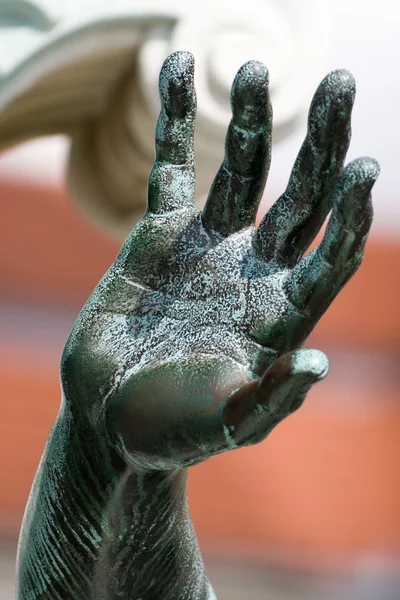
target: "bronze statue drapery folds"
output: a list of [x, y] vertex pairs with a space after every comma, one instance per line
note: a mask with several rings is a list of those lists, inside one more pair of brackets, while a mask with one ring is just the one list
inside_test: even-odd
[[[255, 230], [254, 222], [270, 164], [272, 113], [268, 93], [268, 73], [265, 65], [252, 60], [241, 67], [232, 86], [232, 119], [227, 132], [225, 157], [202, 212], [195, 209], [195, 168], [193, 140], [195, 118], [194, 59], [188, 52], [176, 52], [167, 58], [160, 73], [161, 111], [156, 131], [156, 160], [149, 179], [148, 212], [129, 235], [115, 261], [92, 294], [78, 318], [66, 344], [61, 362], [62, 404], [33, 485], [20, 538], [16, 597], [20, 600], [209, 600], [216, 598], [206, 577], [187, 505], [186, 482], [188, 467], [216, 454], [262, 441], [279, 422], [301, 406], [308, 389], [328, 372], [328, 360], [320, 350], [299, 349], [320, 317], [360, 264], [372, 217], [370, 190], [380, 171], [375, 160], [363, 157], [342, 168], [350, 140], [350, 117], [355, 94], [354, 80], [346, 70], [333, 71], [321, 83], [311, 104], [307, 135], [295, 163], [287, 188]], [[304, 254], [330, 211], [331, 215], [322, 242], [311, 252]]]

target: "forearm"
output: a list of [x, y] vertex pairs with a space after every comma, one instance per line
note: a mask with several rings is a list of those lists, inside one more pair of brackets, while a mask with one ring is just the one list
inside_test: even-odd
[[35, 480], [21, 532], [17, 582], [17, 599], [73, 600], [77, 597], [103, 597], [109, 600], [120, 598], [134, 600], [141, 598], [151, 600], [209, 600], [208, 585], [187, 505], [186, 470], [172, 472], [144, 471], [139, 472], [126, 464], [109, 445], [103, 431], [93, 429], [82, 415], [75, 415], [68, 409], [63, 409], [58, 417], [47, 445]]
[[132, 598], [141, 598], [151, 600], [208, 600], [210, 596], [208, 592], [209, 588], [189, 511], [187, 500], [187, 469], [170, 473], [132, 473], [124, 485], [125, 489], [120, 498], [124, 497], [127, 503], [122, 507], [126, 510], [132, 493], [136, 496], [132, 508], [133, 519], [120, 545], [122, 559], [112, 555], [111, 560], [116, 575], [115, 579], [120, 581], [128, 576], [131, 580]]
[[32, 599], [51, 600], [60, 598], [67, 600], [86, 593], [93, 575], [93, 570], [104, 536], [106, 524], [103, 518], [104, 508], [109, 500], [109, 489], [115, 486], [119, 478], [119, 466], [104, 454], [99, 435], [82, 419], [78, 420], [71, 410], [64, 405], [60, 411], [49, 438], [34, 481], [25, 513], [19, 544], [17, 576], [17, 598], [21, 600]]

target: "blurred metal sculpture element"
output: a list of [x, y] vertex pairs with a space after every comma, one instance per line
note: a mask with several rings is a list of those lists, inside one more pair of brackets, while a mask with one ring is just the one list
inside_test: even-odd
[[[287, 189], [255, 230], [254, 220], [270, 164], [272, 118], [266, 66], [254, 60], [243, 65], [234, 81], [231, 98], [233, 115], [226, 138], [225, 157], [212, 186], [203, 212], [195, 209], [195, 168], [193, 136], [195, 119], [194, 62], [191, 53], [175, 52], [164, 63], [160, 77], [161, 110], [156, 131], [156, 159], [149, 179], [147, 212], [127, 239], [114, 263], [96, 288], [73, 327], [62, 356], [61, 373], [63, 401], [33, 486], [20, 536], [17, 596], [19, 600], [72, 600], [80, 598], [143, 600], [209, 600], [215, 597], [204, 571], [188, 508], [186, 488], [187, 468], [218, 453], [261, 442], [280, 421], [300, 407], [309, 388], [328, 372], [328, 359], [318, 350], [299, 349], [320, 317], [360, 264], [372, 217], [370, 192], [379, 170], [375, 160], [362, 157], [342, 169], [350, 138], [350, 118], [355, 92], [353, 77], [345, 70], [332, 72], [321, 82], [311, 105], [307, 136], [295, 163]], [[321, 245], [302, 257], [331, 208], [332, 213]]]
[[5, 148], [28, 138], [57, 133], [67, 133], [72, 139], [68, 175], [72, 195], [84, 213], [108, 231], [125, 236], [145, 211], [148, 173], [154, 160], [153, 133], [159, 110], [157, 90], [159, 69], [166, 56], [174, 50], [186, 48], [197, 56], [196, 81], [199, 100], [196, 133], [197, 197], [207, 193], [213, 174], [222, 158], [223, 139], [230, 117], [229, 93], [231, 81], [240, 65], [251, 57], [269, 62], [273, 80], [271, 95], [276, 107], [274, 138], [279, 139], [286, 135], [306, 107], [315, 81], [325, 72], [329, 21], [324, 3], [313, 0], [249, 0], [244, 4], [227, 0], [102, 0], [0, 0], [0, 147]]

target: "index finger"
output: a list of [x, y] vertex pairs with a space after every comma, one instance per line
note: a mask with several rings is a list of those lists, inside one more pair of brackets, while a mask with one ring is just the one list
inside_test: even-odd
[[195, 185], [194, 132], [196, 105], [196, 98], [194, 86], [194, 59], [191, 53], [183, 51], [176, 51], [167, 57], [160, 71], [159, 86], [161, 105], [161, 110], [156, 129], [155, 147], [156, 153], [155, 162], [149, 178], [148, 191], [148, 211], [155, 213], [167, 212], [194, 205]]

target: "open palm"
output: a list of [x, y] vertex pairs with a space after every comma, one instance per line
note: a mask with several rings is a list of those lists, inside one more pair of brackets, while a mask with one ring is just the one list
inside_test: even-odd
[[[63, 354], [62, 375], [65, 397], [94, 422], [103, 422], [109, 441], [130, 464], [151, 469], [182, 468], [225, 450], [260, 441], [281, 420], [300, 406], [309, 387], [328, 372], [327, 359], [319, 350], [298, 350], [329, 304], [359, 266], [372, 217], [370, 191], [379, 171], [376, 160], [360, 158], [342, 170], [350, 139], [350, 116], [356, 88], [349, 72], [341, 70], [329, 74], [319, 86], [311, 105], [307, 135], [296, 161], [286, 190], [255, 230], [254, 222], [270, 165], [272, 114], [268, 93], [268, 73], [265, 65], [251, 60], [240, 69], [232, 87], [232, 119], [227, 134], [225, 159], [213, 183], [204, 211], [195, 209], [195, 170], [193, 140], [196, 101], [193, 83], [194, 59], [188, 52], [175, 52], [164, 63], [160, 77], [161, 112], [156, 131], [156, 160], [150, 176], [148, 211], [129, 236], [113, 265], [95, 290], [76, 322]], [[303, 256], [331, 209], [332, 213], [321, 245]]]

